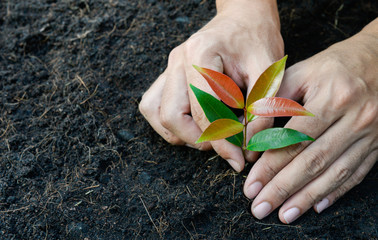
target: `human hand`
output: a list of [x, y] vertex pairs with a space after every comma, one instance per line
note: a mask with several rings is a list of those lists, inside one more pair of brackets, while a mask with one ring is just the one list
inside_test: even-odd
[[[203, 78], [192, 66], [193, 64], [222, 72], [230, 76], [240, 88], [250, 91], [258, 77], [267, 67], [277, 60], [283, 57], [283, 41], [281, 35], [277, 7], [275, 1], [267, 0], [245, 1], [241, 0], [235, 1], [228, 0], [226, 1], [217, 1], [218, 13], [209, 23], [170, 53], [168, 64], [166, 69], [143, 96], [139, 109], [152, 126], [166, 141], [176, 145], [186, 145], [202, 150], [214, 149], [222, 158], [226, 159], [235, 170], [240, 171], [244, 168], [244, 155], [240, 148], [224, 140], [195, 144], [202, 132], [209, 124], [193, 93], [187, 89], [190, 82], [199, 88], [216, 96]], [[252, 136], [256, 132], [272, 125], [272, 120], [268, 118], [259, 118], [249, 128], [247, 136]], [[252, 161], [257, 158], [257, 153], [250, 153], [246, 155], [247, 160]]]
[[252, 212], [257, 219], [262, 219], [283, 203], [279, 211], [279, 217], [282, 222], [287, 224], [292, 222], [312, 207], [319, 213], [331, 205], [354, 186], [360, 183], [378, 159], [378, 24], [378, 18], [361, 32], [351, 38], [336, 44], [324, 51], [287, 69], [280, 91], [278, 95], [296, 100], [303, 100], [305, 108], [314, 113], [316, 117], [292, 117], [285, 127], [295, 129], [317, 139], [314, 143], [306, 142], [285, 148], [265, 152], [252, 168], [245, 183], [244, 192], [248, 198], [255, 198], [252, 204]]

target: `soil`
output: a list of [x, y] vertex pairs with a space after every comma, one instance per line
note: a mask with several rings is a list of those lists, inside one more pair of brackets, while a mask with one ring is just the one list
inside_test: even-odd
[[[0, 1], [0, 239], [278, 239], [377, 239], [378, 199], [376, 165], [364, 181], [319, 216], [311, 210], [291, 225], [282, 225], [275, 212], [262, 221], [253, 218], [249, 210], [251, 202], [242, 194], [242, 186], [251, 164], [240, 175], [229, 168], [227, 163], [213, 152], [202, 152], [184, 147], [171, 146], [156, 134], [138, 111], [137, 107], [143, 93], [165, 68], [169, 51], [181, 43], [213, 17], [215, 13], [215, 1], [205, 0], [167, 1], [159, 0], [66, 0], [60, 1], [52, 0]], [[286, 43], [286, 52], [289, 56], [289, 65], [311, 56], [332, 44], [356, 33], [378, 15], [376, 0], [347, 1], [333, 0], [281, 0], [279, 4], [282, 23], [282, 33]]]

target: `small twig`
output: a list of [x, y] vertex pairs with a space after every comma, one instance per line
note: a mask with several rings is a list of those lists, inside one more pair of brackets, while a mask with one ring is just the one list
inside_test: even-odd
[[95, 186], [91, 186], [84, 188], [82, 189], [84, 190], [91, 189], [92, 188], [96, 188], [100, 186], [101, 185], [93, 185]]
[[197, 197], [193, 195], [188, 186], [186, 186], [186, 188], [189, 194], [192, 198], [196, 198]]
[[10, 126], [10, 123], [8, 123], [6, 128], [2, 134], [1, 133], [0, 137], [1, 139], [4, 135], [5, 137], [5, 135], [7, 132]]
[[49, 107], [45, 109], [41, 116], [39, 116], [39, 119], [42, 119], [52, 108], [53, 107]]
[[115, 31], [117, 27], [116, 24], [114, 24], [113, 29], [109, 32], [102, 35], [101, 36], [96, 38], [95, 40], [99, 40], [105, 37], [110, 37], [111, 34]]
[[234, 175], [234, 179], [232, 180], [234, 180], [232, 186], [233, 186], [233, 190], [232, 194], [233, 196], [233, 200], [235, 200], [235, 191], [236, 179], [236, 175]]
[[162, 237], [162, 236], [159, 230], [155, 224], [145, 204], [141, 196], [139, 196], [140, 199], [150, 219], [150, 220], [154, 226], [160, 237], [161, 239]]
[[247, 130], [248, 124], [247, 114], [247, 110], [244, 106], [244, 127], [243, 131], [244, 129], [243, 143], [242, 147], [243, 153], [244, 155], [247, 146], [246, 145]]
[[97, 92], [98, 86], [100, 85], [97, 85], [95, 89], [91, 95], [86, 99], [80, 103], [80, 105], [84, 104], [86, 102], [94, 96]]
[[189, 234], [190, 235], [190, 239], [194, 239], [194, 238], [192, 234], [186, 227], [182, 221], [181, 223], [182, 225]]
[[341, 4], [339, 8], [337, 10], [335, 14], [334, 27], [335, 28], [337, 28], [338, 24], [339, 14], [339, 12], [343, 9], [344, 5], [345, 4]]
[[[293, 228], [300, 229], [301, 227], [289, 225], [279, 224], [271, 224], [259, 222], [255, 221], [256, 224], [267, 226], [272, 227], [272, 226], [277, 227], [282, 227]], [[269, 227], [265, 228], [262, 230], [266, 229], [265, 230]]]
[[16, 209], [8, 210], [0, 211], [0, 213], [10, 213], [23, 210], [26, 209], [30, 208], [28, 207], [30, 206], [26, 206]]
[[88, 93], [90, 93], [90, 92], [88, 88], [82, 78], [78, 75], [76, 75], [76, 79], [84, 86]]
[[133, 28], [136, 21], [136, 19], [134, 18], [131, 23], [129, 27], [122, 35], [122, 36], [126, 36], [131, 30]]
[[[46, 235], [45, 235], [45, 240], [47, 240], [48, 239], [48, 224], [47, 224], [47, 221], [45, 221], [45, 225], [46, 225]], [[46, 219], [45, 219], [46, 220]]]

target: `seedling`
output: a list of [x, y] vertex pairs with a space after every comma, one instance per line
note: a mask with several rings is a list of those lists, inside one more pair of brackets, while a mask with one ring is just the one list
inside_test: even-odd
[[[221, 101], [210, 94], [203, 91], [190, 84], [191, 89], [194, 93], [210, 124], [204, 131], [196, 143], [224, 139], [240, 147], [244, 150], [257, 151], [265, 151], [271, 149], [281, 148], [304, 141], [314, 141], [314, 139], [307, 135], [293, 129], [285, 128], [269, 128], [257, 133], [246, 143], [246, 135], [248, 123], [254, 120], [259, 116], [270, 117], [293, 116], [315, 116], [296, 102], [286, 98], [275, 97], [281, 83], [284, 73], [287, 56], [274, 63], [263, 72], [256, 82], [245, 101], [241, 90], [231, 78], [219, 72], [193, 65], [196, 70], [204, 77], [212, 89], [221, 100]], [[229, 107], [243, 110], [244, 114], [244, 119], [241, 123], [238, 118]]]

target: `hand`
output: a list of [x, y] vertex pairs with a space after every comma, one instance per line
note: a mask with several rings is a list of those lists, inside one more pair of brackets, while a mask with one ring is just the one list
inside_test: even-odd
[[[220, 156], [227, 160], [235, 170], [240, 171], [244, 168], [244, 155], [240, 148], [224, 140], [220, 140], [209, 143], [195, 144], [202, 132], [209, 124], [193, 93], [188, 88], [189, 82], [207, 92], [215, 94], [202, 77], [192, 66], [193, 64], [222, 72], [230, 76], [240, 87], [250, 91], [254, 83], [262, 72], [274, 62], [283, 57], [283, 46], [276, 3], [272, 0], [239, 1], [217, 1], [218, 14], [205, 26], [182, 44], [174, 49], [170, 54], [167, 68], [144, 95], [139, 106], [141, 112], [154, 129], [167, 141], [173, 144], [190, 146], [202, 150], [214, 149]], [[262, 118], [249, 127], [248, 135], [252, 136], [253, 133], [272, 125], [272, 119]], [[251, 153], [246, 156], [250, 161], [257, 159], [257, 153]]]
[[279, 213], [280, 220], [284, 223], [291, 223], [311, 207], [319, 213], [331, 205], [340, 197], [356, 185], [360, 183], [378, 159], [378, 56], [377, 19], [360, 33], [349, 39], [334, 45], [311, 58], [297, 64], [288, 69], [285, 75], [282, 87], [277, 95], [303, 101], [306, 109], [313, 113], [316, 117], [293, 117], [284, 127], [295, 129], [316, 138], [316, 142], [299, 144], [290, 147], [265, 152], [252, 168], [245, 183], [244, 190], [246, 196], [250, 198], [256, 197], [252, 204], [252, 212], [257, 219], [262, 219], [283, 203]]

